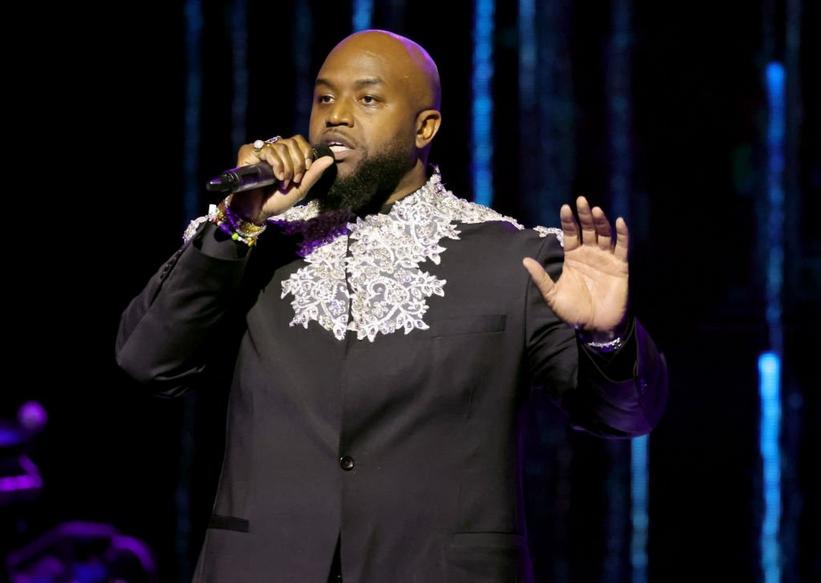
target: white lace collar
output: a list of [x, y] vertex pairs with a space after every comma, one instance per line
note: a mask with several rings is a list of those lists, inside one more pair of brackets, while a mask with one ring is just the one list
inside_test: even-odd
[[[358, 339], [373, 341], [378, 334], [389, 334], [402, 329], [406, 335], [414, 330], [429, 328], [423, 319], [428, 308], [427, 299], [433, 295], [444, 296], [446, 281], [421, 270], [418, 265], [427, 260], [439, 265], [441, 255], [446, 249], [438, 244], [442, 238], [458, 240], [460, 232], [455, 223], [478, 223], [490, 221], [505, 221], [522, 230], [522, 224], [491, 209], [456, 197], [442, 185], [440, 175], [437, 169], [420, 189], [395, 203], [388, 213], [367, 215], [332, 231], [332, 235], [307, 246], [304, 258], [307, 264], [282, 282], [282, 299], [291, 294], [294, 316], [289, 325], [301, 325], [306, 328], [312, 320], [343, 341], [347, 330], [355, 331]], [[320, 215], [318, 201], [313, 201], [305, 205], [292, 208], [273, 219], [272, 223], [286, 229], [306, 224]], [[540, 236], [555, 234], [561, 239], [561, 230], [535, 227]]]

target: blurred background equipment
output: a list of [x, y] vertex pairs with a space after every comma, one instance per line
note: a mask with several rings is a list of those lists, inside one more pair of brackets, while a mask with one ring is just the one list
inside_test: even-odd
[[27, 401], [18, 408], [16, 419], [0, 419], [0, 557], [4, 559], [5, 567], [0, 579], [15, 583], [148, 583], [157, 581], [154, 555], [145, 543], [135, 538], [121, 534], [111, 525], [88, 522], [67, 522], [60, 524], [17, 549], [10, 546], [32, 537], [32, 525], [28, 516], [38, 512], [37, 500], [43, 489], [44, 481], [31, 453], [35, 438], [47, 424], [48, 416], [43, 405], [36, 401]]
[[115, 528], [109, 525], [86, 522], [67, 522], [59, 525], [22, 548], [10, 554], [7, 560], [7, 570], [10, 583], [148, 583], [158, 581], [153, 555], [146, 544], [134, 538], [120, 534]]
[[0, 419], [0, 506], [8, 505], [23, 498], [29, 498], [37, 494], [42, 487], [42, 480], [38, 467], [26, 453], [26, 449], [32, 438], [41, 431], [47, 421], [47, 415], [43, 406], [35, 401], [28, 401], [18, 408], [17, 419]]

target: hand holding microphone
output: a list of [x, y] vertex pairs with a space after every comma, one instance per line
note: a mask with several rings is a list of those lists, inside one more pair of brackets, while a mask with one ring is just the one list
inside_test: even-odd
[[334, 164], [333, 152], [325, 145], [311, 146], [300, 134], [284, 140], [279, 137], [244, 145], [239, 150], [236, 168], [228, 170], [208, 183], [207, 188], [212, 191], [233, 192], [231, 207], [234, 212], [255, 223], [262, 224], [268, 218], [283, 212], [303, 199], [327, 169]]

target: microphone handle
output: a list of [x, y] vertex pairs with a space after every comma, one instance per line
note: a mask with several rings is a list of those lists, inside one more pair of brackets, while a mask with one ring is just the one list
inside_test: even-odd
[[215, 191], [227, 193], [232, 192], [241, 192], [274, 184], [277, 180], [274, 174], [272, 166], [266, 162], [260, 162], [256, 164], [243, 166], [227, 170], [217, 177], [208, 182], [206, 188], [210, 191]]

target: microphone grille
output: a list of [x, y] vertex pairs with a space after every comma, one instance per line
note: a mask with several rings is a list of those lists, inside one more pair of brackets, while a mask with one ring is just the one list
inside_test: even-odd
[[316, 144], [312, 146], [313, 159], [316, 160], [320, 158], [325, 156], [329, 156], [335, 159], [333, 152], [330, 147], [325, 144]]

